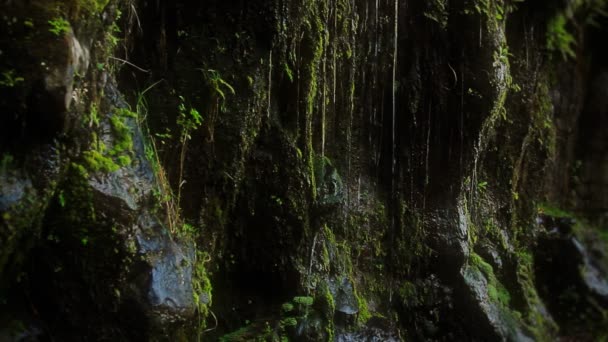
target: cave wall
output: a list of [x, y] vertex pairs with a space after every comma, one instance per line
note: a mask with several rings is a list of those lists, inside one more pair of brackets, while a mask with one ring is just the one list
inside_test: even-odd
[[[606, 151], [605, 55], [599, 46], [606, 31], [605, 2], [589, 0], [542, 4], [529, 1], [413, 1], [360, 0], [162, 1], [75, 0], [1, 3], [7, 14], [2, 20], [2, 138], [0, 262], [3, 335], [72, 339], [165, 340], [275, 340], [283, 337], [298, 340], [490, 340], [550, 340], [557, 338], [593, 339], [604, 336], [608, 292], [606, 254]], [[570, 261], [567, 275], [560, 274], [554, 260]], [[577, 308], [573, 315], [563, 314], [567, 307]]]

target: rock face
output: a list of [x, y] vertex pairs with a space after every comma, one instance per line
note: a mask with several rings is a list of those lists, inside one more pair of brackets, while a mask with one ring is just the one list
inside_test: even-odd
[[535, 272], [539, 287], [539, 294], [544, 300], [558, 322], [573, 338], [582, 339], [589, 339], [593, 337], [588, 328], [581, 328], [589, 325], [597, 330], [596, 324], [603, 324], [603, 308], [608, 304], [607, 257], [605, 249], [597, 239], [594, 233], [571, 218], [542, 216], [538, 220], [545, 230], [543, 236], [539, 239], [538, 248], [535, 254]]
[[525, 1], [440, 0], [378, 1], [356, 0], [258, 1], [35, 0], [0, 2], [0, 178], [0, 340], [204, 340], [243, 341], [556, 340], [597, 340], [608, 335], [608, 280], [606, 214], [606, 82], [608, 56], [601, 46], [608, 26], [606, 1], [586, 0], [547, 4]]

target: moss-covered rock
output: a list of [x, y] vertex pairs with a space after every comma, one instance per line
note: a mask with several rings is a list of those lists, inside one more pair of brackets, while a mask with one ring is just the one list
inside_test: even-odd
[[[561, 4], [499, 0], [367, 1], [157, 1], [95, 0], [39, 1], [3, 3], [0, 21], [0, 185], [0, 312], [0, 337], [26, 334], [58, 338], [216, 340], [427, 340], [601, 338], [605, 332], [605, 228], [605, 162], [608, 148], [601, 130], [605, 122], [606, 56], [597, 43], [606, 35], [605, 1], [580, 0]], [[566, 212], [543, 205], [540, 217], [537, 203], [555, 203]], [[574, 224], [565, 217], [585, 217]]]

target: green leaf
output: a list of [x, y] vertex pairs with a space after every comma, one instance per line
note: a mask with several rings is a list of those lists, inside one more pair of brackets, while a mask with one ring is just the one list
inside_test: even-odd
[[63, 192], [60, 192], [58, 196], [58, 201], [60, 205], [62, 208], [65, 207], [66, 203], [65, 198]]
[[220, 77], [219, 81], [220, 83], [228, 88], [233, 95], [235, 95], [235, 91], [233, 87], [228, 83], [222, 79]]

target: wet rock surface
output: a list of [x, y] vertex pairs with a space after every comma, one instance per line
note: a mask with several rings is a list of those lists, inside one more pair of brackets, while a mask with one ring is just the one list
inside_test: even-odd
[[340, 342], [353, 342], [358, 341], [381, 342], [379, 341], [393, 342], [402, 341], [403, 339], [395, 329], [383, 319], [373, 319], [363, 328], [356, 332], [350, 332], [338, 333], [333, 341]]
[[431, 236], [432, 243], [442, 264], [441, 269], [447, 272], [457, 272], [465, 262], [469, 255], [468, 230], [468, 223], [463, 210], [460, 206], [458, 210], [446, 209], [436, 210], [428, 214], [424, 224], [432, 228], [433, 233]]
[[567, 217], [554, 217], [545, 215], [539, 217], [538, 221], [545, 230], [545, 234], [539, 240], [535, 255], [536, 261], [535, 271], [539, 286], [539, 293], [546, 303], [551, 313], [565, 329], [565, 333], [582, 338], [588, 333], [584, 326], [592, 326], [605, 322], [603, 316], [608, 308], [608, 275], [605, 271], [606, 259], [604, 252], [594, 252], [594, 247], [586, 242], [584, 223], [578, 223], [575, 219]]
[[346, 325], [354, 323], [355, 318], [357, 313], [359, 313], [359, 304], [355, 296], [352, 283], [346, 278], [337, 278], [329, 281], [328, 285], [335, 302], [335, 308], [336, 322], [337, 324]]
[[[33, 222], [37, 222], [39, 231], [30, 230], [30, 238], [42, 235], [44, 245], [31, 240], [32, 251], [28, 253], [21, 246], [19, 252], [30, 256], [22, 258], [25, 272], [21, 281], [28, 301], [36, 308], [36, 317], [52, 323], [52, 327], [34, 325], [13, 338], [25, 340], [50, 337], [71, 339], [79, 337], [125, 339], [167, 338], [194, 315], [196, 308], [192, 286], [192, 272], [195, 256], [192, 244], [176, 242], [163, 222], [164, 213], [156, 209], [153, 190], [157, 188], [153, 171], [144, 151], [143, 136], [134, 118], [128, 118], [123, 121], [127, 126], [133, 146], [131, 163], [112, 172], [88, 171], [82, 166], [72, 163], [60, 178], [56, 168], [41, 168], [39, 172], [44, 178], [33, 180], [10, 177], [18, 171], [10, 169], [2, 175], [3, 221], [12, 229], [3, 231], [23, 234], [26, 227], [36, 227]], [[110, 149], [118, 143], [109, 120], [100, 123], [100, 143]], [[106, 89], [107, 105], [113, 111], [124, 104], [115, 88], [109, 84]], [[23, 205], [33, 200], [48, 204], [34, 215], [26, 213], [33, 207]], [[62, 190], [46, 200], [36, 198], [36, 193], [51, 195], [58, 183]], [[5, 246], [18, 242], [19, 235], [8, 235]], [[106, 324], [116, 319], [124, 322], [113, 327]], [[132, 324], [144, 328], [136, 330], [126, 329]], [[6, 335], [11, 333], [21, 328], [7, 328]], [[9, 309], [14, 299], [4, 303]], [[21, 291], [12, 289], [16, 296]], [[13, 219], [18, 213], [20, 221]], [[48, 163], [53, 159], [41, 159]], [[28, 322], [27, 314], [22, 321]], [[2, 252], [9, 256], [10, 250]]]
[[520, 324], [509, 310], [490, 296], [489, 291], [496, 291], [496, 288], [491, 289], [496, 284], [490, 284], [486, 276], [478, 268], [467, 266], [461, 272], [466, 289], [467, 296], [465, 302], [467, 307], [465, 310], [469, 316], [468, 318], [476, 322], [478, 328], [475, 333], [475, 337], [483, 340], [520, 341], [533, 341], [534, 339], [526, 335], [520, 328]]
[[[110, 173], [90, 172], [88, 178], [79, 180], [76, 174], [70, 181], [74, 197], [65, 196], [65, 212], [57, 207], [46, 221], [47, 234], [53, 235], [57, 243], [51, 250], [41, 250], [42, 255], [49, 253], [60, 266], [46, 265], [52, 267], [62, 267], [67, 274], [65, 281], [73, 286], [72, 290], [96, 302], [97, 312], [116, 312], [117, 316], [127, 316], [139, 311], [140, 317], [130, 317], [149, 329], [131, 333], [131, 337], [154, 338], [155, 334], [168, 337], [173, 332], [170, 324], [186, 320], [194, 314], [195, 306], [192, 287], [192, 268], [195, 256], [192, 246], [176, 242], [163, 222], [163, 213], [154, 208], [153, 190], [156, 189], [155, 179], [150, 163], [145, 157], [142, 134], [134, 118], [128, 118], [124, 121], [128, 128], [133, 142], [133, 159], [130, 164]], [[58, 304], [68, 299], [63, 298], [64, 287], [61, 281], [47, 292], [40, 288], [40, 295], [46, 293], [52, 303], [56, 299]], [[119, 95], [110, 84], [105, 91], [113, 109], [122, 106]], [[61, 310], [68, 322], [81, 329], [79, 319], [73, 322], [72, 311], [77, 308], [66, 308]], [[118, 143], [116, 136], [105, 134], [100, 137], [107, 147], [111, 148]], [[64, 241], [68, 244], [75, 243], [81, 245], [75, 252], [65, 255], [59, 251], [64, 247]], [[89, 274], [88, 267], [95, 267], [105, 271]], [[100, 128], [107, 133], [113, 131], [102, 122]], [[84, 294], [88, 285], [95, 289], [92, 294]], [[69, 205], [74, 205], [79, 213], [70, 210]], [[72, 215], [84, 215], [84, 220], [77, 218]], [[74, 204], [69, 201], [90, 201]], [[30, 267], [37, 267], [35, 259]], [[112, 245], [112, 250], [102, 250]], [[75, 265], [73, 258], [79, 259]]]
[[[400, 341], [404, 340], [461, 341], [596, 340], [606, 336], [608, 297], [606, 238], [606, 143], [602, 128], [606, 120], [607, 55], [601, 48], [608, 24], [604, 2], [587, 0], [550, 4], [523, 1], [324, 1], [220, 1], [33, 0], [0, 2], [0, 336], [0, 340], [133, 341]], [[576, 211], [576, 215], [549, 209], [548, 205]]]

